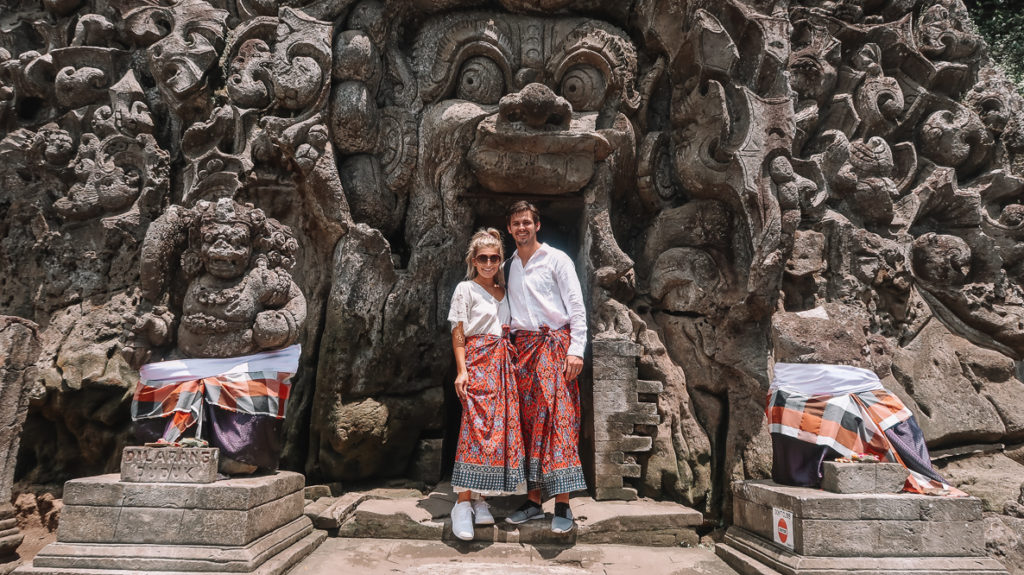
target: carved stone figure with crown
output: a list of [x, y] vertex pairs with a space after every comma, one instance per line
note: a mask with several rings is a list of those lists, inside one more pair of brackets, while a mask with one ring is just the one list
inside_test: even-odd
[[[123, 352], [134, 367], [140, 367], [141, 380], [135, 394], [132, 410], [138, 440], [145, 442], [160, 440], [173, 444], [195, 427], [194, 435], [208, 437], [221, 451], [221, 471], [228, 473], [248, 473], [260, 468], [276, 468], [280, 451], [279, 430], [288, 394], [288, 379], [297, 369], [298, 340], [306, 312], [305, 298], [288, 272], [298, 246], [289, 229], [259, 210], [224, 197], [216, 202], [199, 201], [194, 208], [172, 207], [151, 225], [142, 248], [140, 272], [145, 308], [134, 320]], [[204, 419], [210, 423], [207, 434], [202, 433]], [[160, 356], [169, 361], [151, 362]]]
[[[154, 307], [139, 318], [131, 330], [132, 338], [125, 351], [136, 368], [150, 359], [153, 350], [167, 347], [177, 340], [177, 348], [166, 356], [204, 358], [231, 357], [284, 347], [296, 342], [306, 314], [305, 298], [288, 273], [298, 246], [288, 229], [261, 211], [225, 198], [214, 203], [202, 201], [194, 208], [172, 207], [151, 226], [142, 247], [141, 270], [143, 297]], [[176, 297], [172, 293], [183, 278], [187, 283], [183, 295]], [[175, 253], [181, 253], [180, 262], [172, 262]]]

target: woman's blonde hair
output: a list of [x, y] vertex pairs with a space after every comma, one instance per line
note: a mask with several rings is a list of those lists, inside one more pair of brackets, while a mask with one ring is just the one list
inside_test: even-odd
[[[472, 237], [470, 241], [465, 260], [467, 264], [467, 272], [466, 277], [469, 281], [475, 279], [477, 272], [473, 261], [478, 251], [482, 248], [496, 248], [503, 263], [504, 258], [503, 244], [500, 231], [494, 228], [480, 228]], [[505, 284], [503, 271], [500, 268], [495, 278], [498, 284], [503, 287]]]

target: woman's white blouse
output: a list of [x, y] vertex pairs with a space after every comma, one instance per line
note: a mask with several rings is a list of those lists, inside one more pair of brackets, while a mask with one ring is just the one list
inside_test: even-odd
[[448, 319], [451, 323], [452, 331], [462, 322], [464, 335], [468, 337], [481, 334], [490, 334], [500, 336], [502, 332], [502, 325], [510, 323], [510, 313], [507, 295], [499, 302], [485, 289], [474, 281], [467, 280], [458, 284], [453, 295]]

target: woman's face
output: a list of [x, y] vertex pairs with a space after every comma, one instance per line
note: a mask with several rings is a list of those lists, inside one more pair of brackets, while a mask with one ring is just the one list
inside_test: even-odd
[[473, 259], [473, 264], [476, 270], [477, 274], [487, 280], [493, 280], [500, 269], [501, 263], [501, 258], [498, 248], [490, 247], [481, 247], [476, 250]]

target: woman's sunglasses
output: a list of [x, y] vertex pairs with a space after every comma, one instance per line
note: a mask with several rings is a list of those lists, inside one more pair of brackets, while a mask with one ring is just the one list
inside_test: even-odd
[[498, 255], [484, 255], [483, 254], [475, 256], [474, 261], [481, 265], [490, 263], [491, 264], [499, 263], [501, 261], [501, 257]]

